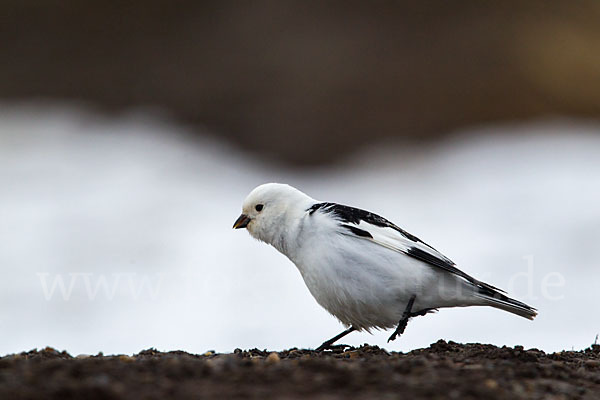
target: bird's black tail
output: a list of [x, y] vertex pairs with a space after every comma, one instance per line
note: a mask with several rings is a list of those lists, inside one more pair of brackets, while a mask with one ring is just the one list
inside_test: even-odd
[[505, 295], [495, 288], [494, 288], [489, 285], [481, 283], [483, 285], [477, 285], [477, 289], [475, 296], [483, 300], [485, 304], [496, 308], [504, 310], [528, 319], [533, 320], [537, 315], [537, 310], [534, 308], [524, 303], [509, 297]]

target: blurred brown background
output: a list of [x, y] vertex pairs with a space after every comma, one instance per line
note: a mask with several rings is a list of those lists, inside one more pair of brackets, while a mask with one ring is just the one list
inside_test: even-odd
[[184, 122], [206, 127], [240, 146], [267, 156], [302, 164], [328, 162], [364, 144], [394, 138], [420, 143], [467, 125], [550, 115], [600, 117], [600, 1], [585, 1], [374, 1], [184, 1], [133, 0], [129, 1], [4, 0], [0, 5], [0, 102], [44, 99], [88, 102], [109, 113], [140, 106], [161, 106]]

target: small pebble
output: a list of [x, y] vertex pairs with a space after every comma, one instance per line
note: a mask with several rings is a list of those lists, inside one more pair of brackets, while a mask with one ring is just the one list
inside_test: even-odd
[[493, 379], [487, 379], [484, 381], [484, 385], [488, 388], [494, 390], [498, 388], [498, 386], [499, 386], [497, 381]]
[[272, 352], [267, 356], [266, 361], [269, 364], [273, 364], [278, 363], [280, 362], [280, 358], [277, 352]]
[[354, 359], [359, 357], [359, 352], [357, 351], [347, 351], [341, 354], [348, 358]]

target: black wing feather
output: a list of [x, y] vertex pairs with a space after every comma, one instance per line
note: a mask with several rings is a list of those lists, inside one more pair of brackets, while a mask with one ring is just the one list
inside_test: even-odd
[[487, 289], [496, 290], [502, 291], [501, 290], [478, 280], [469, 275], [457, 268], [456, 268], [454, 263], [451, 264], [421, 249], [415, 247], [411, 247], [404, 253], [421, 261], [425, 262], [429, 264], [443, 269], [449, 272], [459, 276], [476, 285], [481, 286]]
[[324, 202], [322, 203], [316, 203], [307, 210], [312, 215], [315, 211], [320, 210], [324, 212], [333, 214], [342, 221], [348, 223], [358, 224], [362, 221], [381, 227], [389, 227], [397, 231], [411, 241], [422, 243], [430, 247], [431, 247], [415, 236], [402, 229], [388, 220], [376, 214], [360, 209], [335, 203]]
[[[359, 225], [361, 221], [380, 227], [388, 227], [394, 229], [406, 238], [413, 242], [422, 244], [437, 252], [434, 248], [413, 235], [404, 230], [388, 220], [376, 214], [360, 209], [335, 203], [327, 202], [313, 204], [307, 211], [312, 215], [318, 210], [325, 213], [329, 213], [333, 215], [342, 222]], [[416, 247], [409, 247], [405, 254], [428, 264], [442, 269], [461, 277], [484, 290], [494, 292], [503, 292], [502, 290], [478, 280], [455, 267], [455, 263], [446, 258], [442, 258]], [[370, 233], [351, 225], [343, 224], [342, 226], [356, 235], [360, 237], [373, 237]]]

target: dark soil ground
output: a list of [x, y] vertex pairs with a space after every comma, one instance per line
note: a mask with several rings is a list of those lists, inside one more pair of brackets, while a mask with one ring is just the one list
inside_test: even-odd
[[133, 356], [95, 356], [73, 357], [50, 348], [0, 358], [0, 399], [96, 399], [237, 398], [247, 397], [260, 399], [277, 398], [293, 399], [302, 398], [345, 399], [349, 398], [470, 399], [600, 399], [600, 345], [593, 345], [584, 351], [568, 351], [550, 354], [534, 349], [512, 348], [478, 344], [461, 344], [439, 341], [427, 348], [405, 353], [389, 353], [375, 346], [367, 346], [324, 352], [293, 349], [275, 353], [257, 350], [237, 350], [232, 354], [215, 354], [211, 352], [201, 355], [178, 352], [163, 353], [150, 349]]

